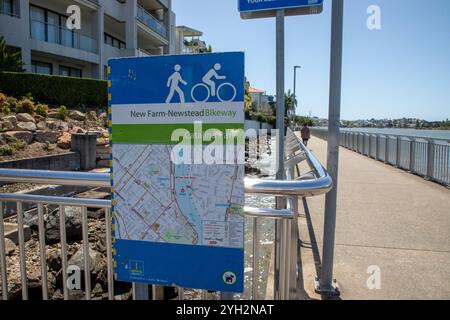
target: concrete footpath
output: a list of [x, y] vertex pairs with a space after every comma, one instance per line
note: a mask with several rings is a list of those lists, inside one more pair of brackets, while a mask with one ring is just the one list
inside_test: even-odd
[[[450, 190], [435, 183], [426, 181], [422, 178], [358, 154], [341, 147], [338, 199], [334, 275], [338, 282], [342, 299], [450, 299]], [[321, 299], [314, 291], [313, 279], [320, 271], [320, 258], [322, 254], [323, 224], [325, 197], [321, 196], [300, 202], [300, 278], [298, 284], [299, 299]], [[327, 142], [313, 137], [308, 146], [326, 168]]]

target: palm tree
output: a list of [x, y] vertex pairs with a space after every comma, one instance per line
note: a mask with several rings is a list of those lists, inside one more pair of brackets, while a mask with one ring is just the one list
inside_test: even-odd
[[19, 52], [11, 53], [8, 49], [6, 42], [3, 36], [0, 36], [0, 71], [1, 71], [24, 72], [23, 68], [22, 68], [24, 64], [21, 59], [21, 53]]
[[294, 95], [289, 89], [287, 93], [285, 93], [285, 116], [287, 117], [292, 114], [295, 114], [297, 102]]

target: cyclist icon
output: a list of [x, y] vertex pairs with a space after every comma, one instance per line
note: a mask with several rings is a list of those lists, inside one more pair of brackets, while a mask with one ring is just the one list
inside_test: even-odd
[[[213, 97], [217, 96], [218, 99], [222, 102], [229, 102], [234, 100], [236, 96], [236, 88], [232, 84], [227, 82], [223, 83], [217, 87], [216, 82], [212, 79], [214, 78], [217, 80], [225, 80], [227, 76], [222, 76], [217, 73], [217, 71], [220, 71], [222, 67], [220, 63], [216, 63], [213, 68], [206, 73], [202, 79], [203, 82], [197, 84], [192, 88], [191, 93], [192, 100], [195, 102], [204, 102], [208, 101], [211, 96]], [[220, 94], [222, 89], [226, 87], [230, 87], [233, 91], [232, 97], [229, 99], [223, 99]], [[206, 96], [202, 99], [197, 99], [196, 96], [200, 88], [206, 89]]]

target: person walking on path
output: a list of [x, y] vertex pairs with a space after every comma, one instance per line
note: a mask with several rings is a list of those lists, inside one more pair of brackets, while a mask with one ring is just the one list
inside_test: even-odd
[[309, 141], [311, 137], [310, 130], [306, 123], [305, 123], [302, 128], [301, 131], [301, 135], [303, 142], [304, 145], [307, 146]]

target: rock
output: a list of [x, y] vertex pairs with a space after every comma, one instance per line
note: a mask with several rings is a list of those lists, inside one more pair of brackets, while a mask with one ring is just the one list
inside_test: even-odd
[[46, 125], [48, 129], [52, 130], [56, 130], [60, 131], [67, 132], [69, 131], [69, 127], [67, 123], [67, 122], [59, 120], [55, 121], [56, 120], [49, 120], [51, 121], [46, 121]]
[[17, 247], [15, 243], [11, 240], [7, 238], [5, 238], [5, 254], [9, 256], [10, 255], [14, 253]]
[[69, 112], [69, 116], [70, 118], [78, 121], [82, 121], [86, 120], [86, 116], [85, 114], [81, 112], [76, 110], [73, 110]]
[[[78, 241], [82, 239], [82, 215], [80, 207], [65, 207], [66, 233], [66, 239], [68, 243]], [[46, 233], [45, 231], [46, 241], [47, 244], [52, 244], [56, 243], [60, 241], [59, 216], [59, 208], [50, 214], [45, 215], [44, 218]]]
[[[9, 239], [15, 243], [16, 245], [19, 244], [18, 225], [14, 223], [4, 223], [5, 234], [5, 238]], [[25, 225], [23, 226], [24, 240], [25, 242], [29, 240], [31, 237], [31, 230], [29, 226]]]
[[47, 115], [48, 118], [57, 119], [59, 118], [59, 114], [57, 110], [49, 110], [48, 114]]
[[37, 131], [35, 137], [35, 141], [43, 143], [48, 142], [51, 144], [53, 144], [57, 142], [59, 137], [59, 133], [54, 131]]
[[48, 129], [48, 128], [45, 121], [41, 121], [37, 123], [37, 129], [42, 131]]
[[94, 211], [88, 210], [88, 218], [93, 219], [101, 219], [105, 217], [105, 213], [104, 209], [99, 209]]
[[92, 121], [96, 121], [98, 120], [97, 113], [96, 111], [90, 111], [88, 114], [88, 119]]
[[69, 133], [74, 134], [82, 134], [86, 133], [86, 130], [82, 129], [81, 127], [75, 126], [69, 131]]
[[23, 140], [28, 144], [29, 144], [33, 141], [34, 135], [32, 132], [26, 131], [8, 131], [10, 132], [6, 132], [6, 134], [12, 137]]
[[92, 291], [92, 296], [95, 297], [101, 297], [103, 294], [104, 293], [101, 284], [97, 283]]
[[16, 127], [18, 131], [36, 131], [37, 129], [37, 125], [32, 122], [18, 122]]
[[18, 121], [17, 120], [16, 116], [12, 115], [7, 115], [9, 116], [4, 116], [2, 120], [5, 122], [10, 122], [12, 124], [13, 128], [14, 129], [17, 124]]
[[58, 138], [57, 142], [57, 146], [62, 149], [66, 149], [66, 150], [71, 148], [71, 134], [66, 132], [65, 132]]
[[98, 138], [97, 141], [97, 146], [104, 146], [109, 144], [110, 142], [109, 138]]
[[58, 272], [60, 271], [62, 267], [61, 252], [60, 250], [50, 250], [52, 251], [47, 251], [46, 259], [49, 270], [52, 271]]
[[4, 134], [0, 133], [0, 145], [6, 145], [7, 143], [7, 142], [6, 138]]
[[20, 113], [16, 115], [18, 122], [31, 122], [36, 123], [36, 121], [32, 115], [25, 113]]
[[60, 291], [59, 289], [55, 291], [52, 297], [52, 300], [64, 300], [64, 297], [61, 291], [61, 289]]
[[[98, 273], [103, 268], [102, 261], [105, 257], [100, 253], [90, 248], [89, 251], [89, 269], [90, 267], [89, 273]], [[81, 271], [84, 271], [84, 250], [82, 246], [73, 256], [69, 259], [68, 264], [72, 266], [76, 266], [80, 268]]]
[[15, 126], [15, 124], [13, 124], [9, 121], [7, 120], [2, 122], [2, 129], [3, 131], [7, 131], [14, 130]]
[[41, 122], [45, 120], [45, 117], [44, 117], [40, 115], [35, 115], [34, 118], [36, 122], [37, 123]]

